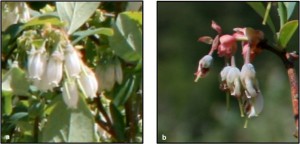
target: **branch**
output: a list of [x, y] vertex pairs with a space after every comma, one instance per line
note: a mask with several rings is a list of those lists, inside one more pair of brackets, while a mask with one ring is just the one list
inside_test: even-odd
[[299, 129], [298, 128], [299, 114], [299, 110], [298, 103], [299, 105], [299, 100], [298, 91], [299, 93], [298, 84], [298, 80], [296, 72], [294, 66], [294, 61], [292, 61], [297, 59], [291, 59], [290, 56], [291, 56], [286, 50], [280, 51], [269, 45], [268, 45], [266, 40], [262, 40], [258, 45], [260, 48], [268, 50], [273, 53], [280, 57], [280, 58], [284, 64], [286, 69], [290, 84], [291, 90], [291, 97], [293, 109], [293, 112], [295, 121], [296, 131], [294, 135], [294, 136], [298, 138]]

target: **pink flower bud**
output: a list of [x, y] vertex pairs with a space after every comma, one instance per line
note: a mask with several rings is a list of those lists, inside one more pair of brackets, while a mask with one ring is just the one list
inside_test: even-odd
[[217, 34], [221, 34], [222, 33], [222, 29], [221, 28], [218, 24], [213, 21], [212, 22], [211, 27], [219, 33]]
[[212, 56], [208, 55], [207, 55], [203, 57], [199, 62], [198, 68], [196, 74], [195, 72], [196, 77], [195, 82], [197, 82], [200, 77], [202, 78], [206, 76], [206, 74], [209, 70], [209, 69], [213, 62], [213, 60]]
[[218, 48], [218, 52], [219, 56], [224, 56], [231, 57], [235, 53], [237, 48], [236, 41], [235, 37], [234, 37], [230, 35], [224, 35], [220, 37], [220, 44]]

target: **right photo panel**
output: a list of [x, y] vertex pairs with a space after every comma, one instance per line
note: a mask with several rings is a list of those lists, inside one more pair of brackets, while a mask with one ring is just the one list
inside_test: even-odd
[[299, 102], [298, 92], [299, 82], [299, 2], [157, 2], [157, 143], [176, 142], [192, 143], [211, 142], [299, 142], [298, 118]]

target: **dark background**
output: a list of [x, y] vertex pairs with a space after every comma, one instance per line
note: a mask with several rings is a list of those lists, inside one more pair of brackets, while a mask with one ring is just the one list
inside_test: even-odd
[[[198, 37], [207, 35], [213, 37], [217, 34], [211, 27], [211, 20], [217, 22], [222, 28], [224, 33], [233, 34], [232, 29], [236, 27], [253, 27], [251, 28], [262, 30], [270, 43], [274, 42], [272, 33], [268, 26], [262, 25], [262, 18], [248, 5], [244, 2], [158, 2], [157, 13], [158, 67], [158, 142], [264, 142], [296, 142], [297, 140], [293, 135], [295, 128], [290, 95], [289, 83], [284, 66], [278, 57], [268, 51], [264, 51], [256, 57], [253, 63], [257, 72], [257, 76], [264, 99], [264, 108], [260, 116], [249, 120], [247, 129], [243, 128], [245, 118], [240, 117], [238, 105], [237, 101], [232, 96], [230, 100], [230, 110], [226, 111], [226, 95], [219, 88], [219, 74], [223, 67], [225, 61], [214, 53], [214, 63], [207, 77], [195, 83], [194, 80], [198, 62], [210, 49], [210, 45], [197, 42]], [[288, 46], [289, 51], [299, 51], [299, 35], [294, 35]], [[279, 18], [277, 12], [277, 7], [273, 6], [270, 13], [277, 32], [279, 29]], [[241, 52], [240, 47], [236, 55], [237, 67], [241, 68], [243, 61], [240, 54]], [[298, 15], [299, 4], [297, 4], [291, 20], [298, 19]], [[162, 134], [168, 137], [166, 141], [161, 140]], [[295, 63], [298, 75], [299, 73], [298, 68], [299, 62]]]

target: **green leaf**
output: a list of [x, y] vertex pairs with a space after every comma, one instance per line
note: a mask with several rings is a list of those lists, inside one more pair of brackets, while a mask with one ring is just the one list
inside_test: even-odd
[[71, 34], [75, 31], [83, 24], [89, 19], [89, 17], [93, 14], [100, 4], [100, 2], [56, 2], [56, 3], [58, 14], [61, 20], [67, 23], [68, 33], [69, 34]]
[[113, 102], [116, 106], [120, 106], [125, 104], [126, 100], [127, 101], [131, 94], [132, 94], [135, 82], [135, 78], [136, 78], [134, 75], [128, 79], [127, 80], [126, 82], [117, 94], [113, 101]]
[[45, 126], [42, 130], [41, 138], [40, 138], [42, 142], [94, 142], [96, 141], [94, 128], [94, 120], [93, 116], [90, 111], [82, 96], [80, 96], [79, 100], [78, 107], [76, 110], [68, 109], [68, 108], [64, 102], [61, 95], [55, 98], [57, 99], [57, 103], [51, 114], [49, 115], [48, 120], [48, 121]]
[[115, 24], [113, 27], [114, 29], [114, 34], [110, 39], [110, 44], [112, 48], [116, 53], [119, 56], [123, 59], [128, 62], [134, 62], [140, 60], [142, 56], [142, 31], [139, 25], [142, 22], [138, 20], [139, 19], [137, 18], [142, 16], [135, 13], [128, 12], [124, 12], [120, 14], [119, 14]]
[[24, 71], [18, 66], [18, 62], [15, 61], [13, 65], [7, 73], [3, 76], [2, 83], [2, 90], [4, 91], [11, 92], [16, 95], [28, 95], [29, 83], [26, 77], [26, 75]]
[[280, 47], [282, 48], [286, 48], [287, 45], [291, 38], [294, 34], [298, 27], [298, 20], [292, 20], [294, 21], [290, 21], [284, 24], [282, 28], [280, 29], [278, 38]]
[[4, 54], [8, 53], [9, 49], [8, 50], [8, 45], [12, 42], [14, 42], [16, 38], [20, 33], [23, 29], [22, 30], [23, 24], [21, 23], [17, 23], [19, 24], [14, 24], [8, 27], [4, 33], [2, 35], [2, 49], [1, 49]]
[[4, 114], [9, 115], [12, 113], [12, 92], [2, 91], [2, 96], [4, 100], [4, 106], [3, 108]]
[[284, 2], [278, 2], [278, 12], [280, 19], [280, 25], [282, 29], [282, 26], [286, 23], [287, 19], [287, 10], [283, 3]]
[[28, 112], [20, 112], [13, 114], [10, 118], [11, 122], [15, 124], [16, 124], [20, 121], [25, 120], [27, 120], [28, 116]]
[[109, 109], [110, 107], [110, 111], [113, 124], [113, 128], [116, 132], [117, 141], [120, 142], [124, 142], [125, 140], [125, 127], [124, 118], [121, 113], [116, 106], [112, 103], [111, 102]]
[[287, 19], [289, 19], [291, 17], [296, 5], [296, 2], [283, 2], [286, 8], [287, 12]]
[[26, 74], [25, 73], [21, 68], [17, 67], [16, 68], [12, 68], [11, 85], [11, 87], [13, 91], [13, 94], [18, 95], [29, 95], [28, 91], [29, 89], [29, 83], [26, 77]]
[[23, 29], [24, 29], [30, 26], [40, 25], [44, 25], [48, 23], [55, 26], [62, 26], [65, 24], [61, 21], [60, 21], [59, 17], [56, 16], [56, 15], [44, 14], [46, 15], [41, 15], [37, 17], [32, 19], [26, 23], [23, 27]]
[[113, 30], [110, 28], [98, 28], [96, 29], [92, 29], [81, 31], [75, 32], [73, 35], [77, 37], [72, 43], [75, 44], [82, 39], [90, 35], [98, 34], [102, 34], [108, 36], [112, 36], [113, 34]]
[[[255, 12], [256, 11], [263, 19], [264, 17], [264, 13], [265, 15], [266, 10], [262, 2], [247, 2], [248, 5], [253, 8]], [[273, 23], [271, 18], [269, 17], [268, 16], [267, 23], [273, 33], [275, 33], [275, 27]]]

